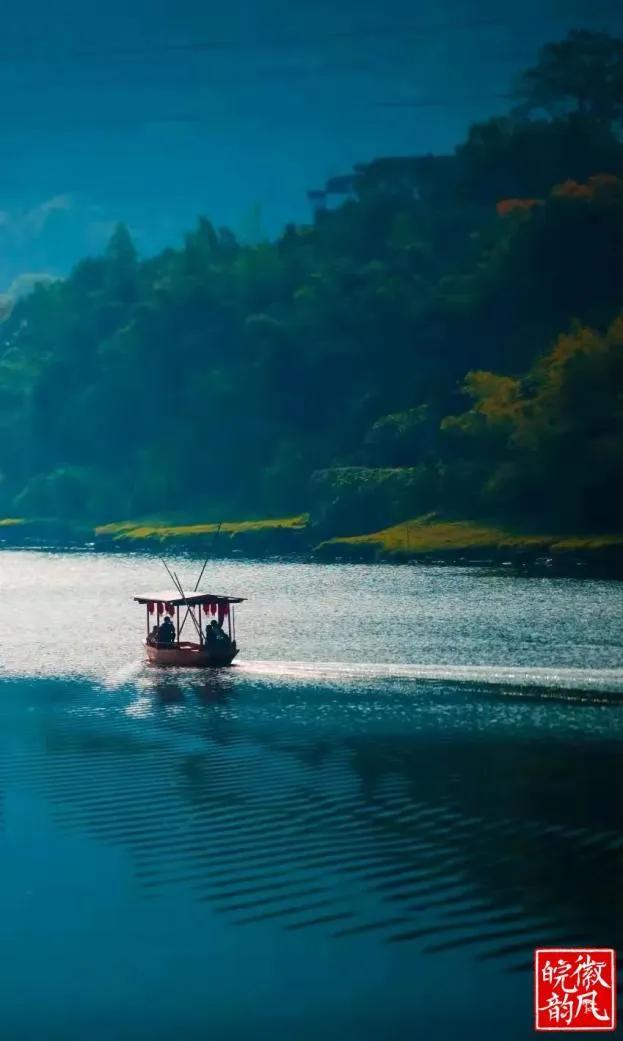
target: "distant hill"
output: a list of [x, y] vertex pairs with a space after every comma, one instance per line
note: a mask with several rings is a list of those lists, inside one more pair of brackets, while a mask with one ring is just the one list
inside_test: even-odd
[[183, 512], [189, 519], [310, 513], [326, 535], [360, 534], [434, 511], [562, 531], [621, 529], [620, 481], [623, 474], [623, 171], [623, 42], [597, 33], [578, 32], [547, 48], [515, 87], [510, 114], [474, 126], [453, 155], [389, 158], [360, 166], [339, 183], [343, 202], [318, 212], [312, 225], [288, 227], [277, 240], [240, 242], [202, 217], [181, 247], [141, 261], [126, 227], [117, 226], [103, 255], [85, 259], [62, 281], [42, 282], [4, 314], [0, 360], [0, 505], [5, 516], [55, 517], [99, 521]]

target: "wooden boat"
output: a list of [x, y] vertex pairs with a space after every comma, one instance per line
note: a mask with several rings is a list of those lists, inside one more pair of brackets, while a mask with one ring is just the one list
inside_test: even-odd
[[[136, 595], [133, 600], [146, 606], [146, 638], [144, 644], [148, 661], [153, 665], [180, 667], [222, 667], [231, 665], [239, 650], [236, 642], [234, 606], [243, 602], [244, 598], [226, 596], [219, 594], [196, 592], [185, 595], [177, 590], [157, 593]], [[195, 641], [179, 639], [189, 620], [197, 638]], [[222, 627], [227, 620], [227, 631]]]

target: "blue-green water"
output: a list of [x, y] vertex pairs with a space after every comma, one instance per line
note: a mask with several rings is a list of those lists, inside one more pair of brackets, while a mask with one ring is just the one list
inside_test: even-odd
[[[0, 989], [1, 1036], [9, 1041], [160, 1041], [166, 1039], [354, 1039], [523, 1039], [532, 1036], [531, 958], [535, 945], [580, 944], [619, 946], [623, 931], [620, 891], [623, 857], [619, 784], [623, 731], [622, 587], [617, 583], [522, 578], [475, 569], [326, 567], [286, 564], [214, 564], [207, 585], [251, 598], [238, 614], [241, 664], [225, 672], [194, 674], [148, 669], [140, 659], [144, 617], [129, 594], [162, 585], [158, 564], [143, 557], [3, 553], [0, 617], [4, 638], [0, 732], [3, 955]], [[190, 586], [194, 564], [175, 562]]]

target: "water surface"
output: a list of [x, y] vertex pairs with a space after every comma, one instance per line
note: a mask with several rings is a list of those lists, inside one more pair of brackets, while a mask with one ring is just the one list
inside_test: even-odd
[[[13, 1039], [156, 1041], [167, 1038], [286, 1039], [338, 1038], [523, 1039], [532, 1036], [530, 963], [534, 946], [564, 943], [617, 946], [623, 929], [620, 894], [623, 852], [618, 786], [623, 736], [621, 618], [623, 587], [617, 583], [519, 577], [477, 569], [218, 563], [209, 568], [210, 589], [249, 597], [236, 619], [243, 652], [236, 669], [205, 674], [150, 669], [142, 663], [143, 612], [129, 597], [163, 585], [159, 564], [144, 557], [30, 553], [2, 554], [0, 616], [3, 631], [0, 760], [2, 775], [2, 916], [6, 954], [0, 983], [3, 1036]], [[174, 561], [184, 583], [194, 585], [195, 564]]]

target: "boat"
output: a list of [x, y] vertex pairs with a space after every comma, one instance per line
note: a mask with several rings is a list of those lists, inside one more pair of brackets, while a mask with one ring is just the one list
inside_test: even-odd
[[[144, 645], [148, 662], [154, 665], [180, 667], [226, 667], [231, 665], [239, 651], [236, 641], [234, 610], [245, 598], [195, 591], [187, 595], [180, 590], [135, 595], [133, 600], [146, 607], [146, 637]], [[181, 635], [189, 622], [197, 640], [182, 640]]]

